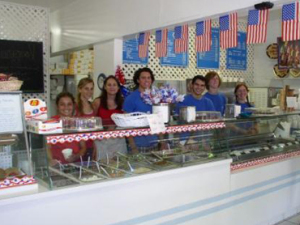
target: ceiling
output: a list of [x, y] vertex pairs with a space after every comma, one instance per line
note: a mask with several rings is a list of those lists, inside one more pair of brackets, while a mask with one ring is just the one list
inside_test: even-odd
[[3, 0], [6, 2], [16, 3], [20, 4], [36, 6], [44, 7], [49, 8], [51, 12], [56, 11], [56, 10], [74, 2], [78, 0]]

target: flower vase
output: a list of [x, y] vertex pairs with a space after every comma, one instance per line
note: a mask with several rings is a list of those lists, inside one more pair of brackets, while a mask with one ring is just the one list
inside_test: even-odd
[[170, 118], [170, 107], [168, 103], [158, 103], [160, 104], [156, 104], [152, 106], [152, 110], [153, 114], [158, 114], [161, 119], [162, 117], [162, 119], [164, 123], [168, 123]]

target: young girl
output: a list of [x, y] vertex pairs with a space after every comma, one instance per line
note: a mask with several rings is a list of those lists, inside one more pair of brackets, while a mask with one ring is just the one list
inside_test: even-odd
[[248, 96], [249, 90], [246, 84], [242, 83], [240, 84], [238, 84], [235, 88], [234, 93], [236, 97], [236, 105], [240, 105], [241, 107], [241, 112], [245, 112], [245, 109], [251, 107], [253, 107], [253, 105], [251, 105], [248, 99]]
[[[79, 82], [77, 86], [77, 90], [78, 94], [77, 93], [75, 116], [80, 117], [91, 117], [95, 116], [95, 115], [92, 104], [90, 101], [92, 99], [94, 90], [94, 83], [92, 79], [87, 77], [88, 78], [82, 78]], [[83, 157], [84, 161], [88, 160], [88, 158], [92, 159], [92, 158], [94, 154], [94, 143], [92, 140], [88, 140], [87, 142], [86, 140], [86, 146], [87, 150], [85, 155]]]
[[[48, 149], [48, 154], [49, 160], [51, 165], [54, 165], [58, 163], [58, 161], [61, 163], [69, 163], [77, 161], [80, 161], [80, 157], [82, 157], [86, 152], [86, 147], [85, 142], [81, 142], [79, 143], [75, 141], [74, 142], [68, 143], [58, 143], [53, 145], [52, 144], [50, 149]], [[70, 93], [66, 92], [63, 92], [58, 95], [56, 99], [57, 112], [58, 114], [57, 115], [52, 117], [52, 118], [59, 119], [62, 117], [72, 117], [74, 109], [75, 103], [74, 97]], [[65, 158], [62, 152], [63, 150], [68, 148], [72, 149], [72, 154], [67, 158]]]

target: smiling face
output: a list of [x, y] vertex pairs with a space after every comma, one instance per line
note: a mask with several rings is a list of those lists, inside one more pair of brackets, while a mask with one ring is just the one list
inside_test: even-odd
[[92, 98], [93, 97], [94, 85], [94, 84], [90, 82], [90, 83], [85, 84], [83, 87], [79, 88], [79, 91], [81, 98], [87, 99], [88, 100]]
[[209, 88], [218, 89], [220, 85], [220, 81], [218, 76], [216, 75], [211, 79], [210, 79], [208, 84], [209, 86]]
[[107, 80], [105, 85], [104, 88], [106, 91], [108, 95], [116, 95], [119, 90], [119, 88], [118, 84], [115, 79], [112, 78]]
[[139, 89], [140, 91], [144, 91], [145, 89], [149, 89], [151, 86], [153, 81], [151, 77], [151, 74], [148, 72], [145, 71], [141, 73], [138, 80], [137, 81], [139, 84]]
[[241, 103], [245, 103], [247, 100], [248, 92], [246, 87], [244, 86], [240, 86], [236, 91], [236, 97], [237, 101]]
[[197, 79], [191, 86], [193, 96], [197, 98], [201, 97], [203, 92], [205, 91], [205, 82], [199, 79]]
[[74, 104], [71, 98], [69, 97], [62, 97], [58, 102], [57, 107], [58, 115], [62, 116], [63, 117], [69, 117], [73, 115], [74, 105]]

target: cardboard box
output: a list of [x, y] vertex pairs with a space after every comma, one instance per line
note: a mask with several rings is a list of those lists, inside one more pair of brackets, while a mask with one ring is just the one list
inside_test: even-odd
[[34, 133], [42, 134], [61, 133], [62, 133], [63, 129], [62, 128], [62, 120], [56, 120], [52, 119], [46, 120], [37, 120], [31, 119], [33, 120], [27, 120], [27, 127], [28, 131], [30, 131]]

